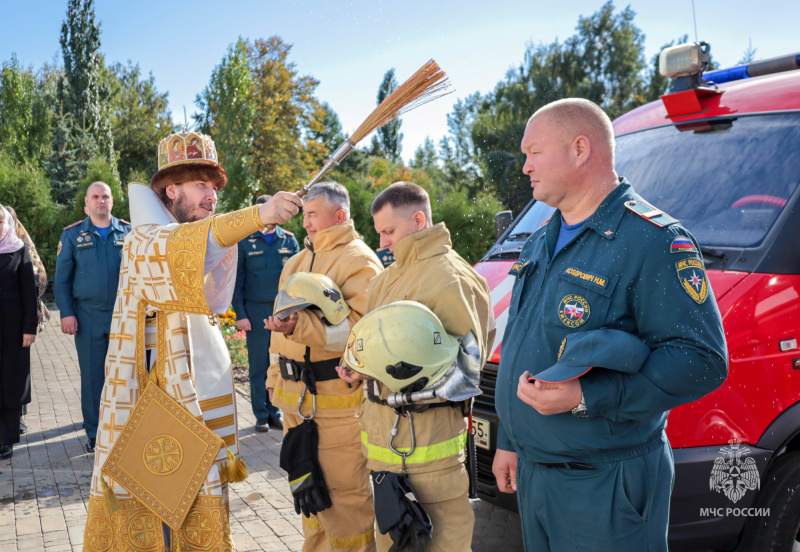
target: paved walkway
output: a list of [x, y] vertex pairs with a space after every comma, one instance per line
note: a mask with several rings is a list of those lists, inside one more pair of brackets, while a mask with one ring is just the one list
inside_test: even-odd
[[[28, 432], [16, 446], [12, 460], [0, 461], [0, 551], [21, 550], [82, 551], [93, 456], [84, 452], [85, 435], [81, 428], [80, 383], [76, 352], [72, 338], [62, 334], [57, 324], [58, 312], [54, 312], [53, 321], [38, 337], [32, 351], [33, 402], [28, 407], [27, 422]], [[241, 452], [251, 474], [245, 482], [231, 484], [231, 529], [238, 552], [302, 550], [301, 520], [294, 512], [284, 472], [278, 468], [281, 432], [255, 433], [248, 397], [241, 393], [237, 399], [240, 424]], [[522, 550], [518, 516], [477, 500], [472, 502], [477, 517], [472, 548], [477, 552], [504, 550]]]

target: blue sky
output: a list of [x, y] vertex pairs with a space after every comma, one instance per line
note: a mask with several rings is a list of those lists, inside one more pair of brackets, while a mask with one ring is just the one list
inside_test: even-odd
[[[183, 105], [191, 118], [195, 96], [207, 83], [212, 70], [221, 60], [229, 44], [241, 36], [254, 38], [278, 35], [294, 46], [290, 54], [300, 73], [316, 77], [320, 82], [316, 95], [335, 109], [346, 131], [351, 133], [375, 106], [377, 89], [386, 70], [394, 66], [399, 81], [403, 81], [429, 58], [434, 58], [448, 74], [456, 92], [403, 116], [403, 157], [408, 159], [428, 135], [436, 142], [446, 133], [446, 117], [457, 98], [492, 90], [508, 69], [521, 63], [527, 44], [547, 43], [573, 35], [579, 16], [589, 16], [603, 6], [603, 0], [574, 0], [564, 3], [535, 0], [428, 0], [291, 1], [287, 0], [213, 2], [206, 0], [175, 3], [146, 0], [127, 2], [96, 0], [95, 7], [101, 26], [102, 49], [107, 61], [138, 62], [145, 74], [152, 71], [158, 88], [169, 93], [169, 102], [175, 121], [183, 121]], [[750, 39], [759, 59], [800, 51], [797, 28], [800, 5], [796, 0], [695, 0], [698, 38], [711, 43], [713, 57], [725, 68], [740, 59]], [[67, 0], [34, 0], [30, 2], [1, 1], [0, 9], [0, 60], [8, 60], [14, 51], [23, 63], [36, 68], [60, 56], [59, 35], [66, 10]], [[658, 52], [661, 45], [686, 33], [693, 41], [692, 0], [655, 1], [634, 0], [629, 3], [636, 13], [635, 24], [644, 32], [647, 58]]]

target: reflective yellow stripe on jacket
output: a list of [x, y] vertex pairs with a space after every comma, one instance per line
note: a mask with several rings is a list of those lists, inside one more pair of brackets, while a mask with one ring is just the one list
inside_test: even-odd
[[[316, 407], [319, 409], [333, 409], [356, 408], [361, 404], [363, 398], [363, 394], [359, 392], [343, 395], [316, 395]], [[288, 391], [282, 386], [277, 386], [274, 390], [274, 402], [277, 402], [289, 405], [297, 405], [300, 395], [299, 393]], [[312, 406], [312, 395], [307, 392], [303, 399], [302, 407], [303, 413], [310, 413]]]
[[[406, 458], [406, 464], [416, 464], [423, 463], [450, 457], [460, 453], [466, 445], [467, 437], [467, 433], [465, 432], [455, 437], [432, 445], [422, 446], [417, 446], [412, 454]], [[369, 459], [391, 464], [402, 465], [402, 458], [388, 447], [384, 447], [369, 443], [367, 433], [362, 430], [361, 435], [362, 444], [367, 450], [367, 455]]]

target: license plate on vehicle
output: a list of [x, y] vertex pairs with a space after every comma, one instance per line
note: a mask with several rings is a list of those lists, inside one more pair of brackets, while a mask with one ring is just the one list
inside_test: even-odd
[[491, 425], [490, 421], [473, 417], [473, 424], [475, 432], [475, 440], [476, 446], [490, 451], [490, 439]]

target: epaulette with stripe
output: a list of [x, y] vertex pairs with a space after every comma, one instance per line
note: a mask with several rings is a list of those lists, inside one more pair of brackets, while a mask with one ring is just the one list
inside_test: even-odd
[[122, 219], [118, 219], [120, 223], [130, 226], [131, 224], [131, 223]]
[[283, 229], [283, 232], [286, 234], [294, 237], [294, 233], [291, 232], [287, 230]]
[[84, 221], [82, 220], [80, 220], [67, 226], [63, 228], [63, 230], [67, 230], [79, 225]]
[[655, 225], [661, 227], [665, 227], [680, 221], [668, 215], [662, 211], [643, 201], [632, 200], [625, 202], [624, 206], [629, 210]]
[[545, 226], [551, 219], [549, 218], [547, 219], [538, 226], [540, 227]]

